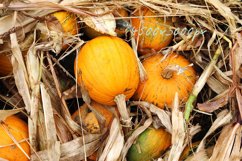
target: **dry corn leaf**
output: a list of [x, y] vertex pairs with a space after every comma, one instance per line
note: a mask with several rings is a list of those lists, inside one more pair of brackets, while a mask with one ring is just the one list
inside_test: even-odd
[[4, 120], [8, 117], [15, 114], [20, 112], [24, 110], [24, 108], [18, 108], [20, 109], [6, 110], [0, 110], [0, 121]]
[[153, 113], [157, 115], [161, 122], [170, 134], [171, 132], [172, 134], [172, 125], [170, 117], [170, 113], [169, 112], [159, 108], [153, 105], [150, 106], [150, 111]]
[[240, 124], [240, 126], [236, 132], [235, 137], [233, 148], [231, 152], [230, 159], [230, 160], [235, 161], [240, 161], [242, 158], [242, 146], [241, 148], [242, 142], [242, 127]]
[[112, 13], [107, 13], [110, 11], [108, 7], [103, 7], [105, 8], [94, 8], [90, 9], [90, 13], [91, 12], [94, 14], [96, 14], [96, 16], [86, 16], [83, 18], [83, 22], [88, 26], [93, 29], [103, 34], [107, 34], [112, 36], [116, 36], [115, 27], [116, 29], [116, 24], [115, 19]]
[[[92, 153], [96, 151], [96, 149], [100, 146], [101, 142], [101, 137], [102, 139], [103, 134], [90, 134], [83, 137], [79, 137], [69, 142], [64, 143], [60, 145], [61, 156], [60, 161], [67, 161], [80, 160], [84, 160], [85, 158], [85, 154], [87, 154], [87, 156], [91, 155]], [[43, 150], [36, 153], [31, 156], [31, 161], [40, 161], [38, 160], [47, 161], [53, 161], [48, 159], [48, 154], [47, 156], [48, 151], [47, 150]], [[85, 146], [84, 144], [85, 141]]]
[[185, 161], [199, 161], [197, 160], [202, 161], [208, 161], [209, 159], [206, 153], [206, 150], [204, 149], [199, 152], [192, 155], [188, 157]]
[[57, 133], [58, 139], [59, 139], [61, 143], [65, 143], [72, 140], [72, 136], [70, 131], [69, 130], [67, 125], [64, 119], [58, 114], [55, 114], [58, 112], [54, 112], [54, 116], [55, 122]]
[[16, 35], [15, 33], [10, 35], [11, 39], [11, 43], [12, 51], [13, 54], [11, 58], [11, 62], [13, 67], [13, 72], [15, 81], [18, 91], [22, 97], [25, 104], [25, 109], [26, 107], [27, 112], [31, 112], [30, 111], [32, 104], [28, 83], [28, 78], [26, 68], [24, 62], [23, 57], [18, 44]]
[[28, 0], [29, 2], [34, 3], [43, 2], [47, 2], [48, 1], [49, 2], [58, 3], [62, 0]]
[[59, 161], [60, 157], [60, 143], [61, 142], [57, 141], [56, 127], [55, 125], [53, 111], [50, 97], [46, 89], [43, 84], [40, 84], [41, 93], [42, 103], [44, 113], [44, 117], [46, 132], [47, 140], [48, 156], [49, 160], [55, 161]]
[[[238, 123], [235, 125], [232, 123], [223, 128], [222, 132], [219, 137], [214, 148], [213, 153], [210, 159], [208, 160], [213, 161], [218, 161], [216, 160], [223, 161], [239, 161], [242, 159], [240, 158], [241, 152], [240, 144], [238, 148], [238, 143], [234, 142], [238, 140], [239, 140], [239, 143], [241, 143], [241, 125]], [[231, 154], [231, 151], [233, 155], [232, 158], [230, 158]], [[236, 145], [235, 149], [232, 148]], [[240, 138], [237, 139], [237, 137], [240, 137]], [[236, 134], [240, 133], [239, 135]], [[233, 152], [234, 149], [235, 151]], [[233, 158], [234, 160], [231, 159]]]
[[100, 157], [99, 157], [98, 161], [116, 161], [120, 157], [121, 151], [124, 145], [124, 136], [123, 136], [119, 122], [117, 119], [118, 118], [114, 118], [112, 122], [111, 128], [110, 129], [110, 133], [107, 139], [107, 142]]
[[211, 76], [210, 76], [207, 81], [208, 86], [215, 92], [218, 94], [222, 93], [228, 89], [228, 86], [227, 86], [222, 83], [220, 82], [222, 81], [217, 80], [215, 77]]
[[[60, 29], [60, 27], [56, 27], [56, 29], [55, 30], [51, 30], [47, 27], [52, 26], [48, 24], [51, 24], [55, 22], [54, 20], [53, 22], [49, 22], [47, 25], [43, 23], [38, 23], [36, 26], [36, 30], [39, 30], [43, 36], [42, 37], [42, 38], [44, 42], [37, 46], [36, 48], [39, 48], [44, 51], [52, 50], [53, 52], [59, 54], [62, 49], [62, 44], [63, 32], [57, 29]], [[55, 25], [59, 25], [59, 23], [55, 23]]]
[[214, 98], [204, 103], [198, 103], [197, 106], [198, 109], [205, 112], [212, 112], [224, 106], [228, 103], [228, 98], [229, 98], [228, 94], [228, 90], [218, 95]]
[[30, 47], [30, 48], [27, 54], [27, 58], [26, 63], [29, 79], [30, 87], [32, 90], [37, 86], [39, 86], [40, 72], [40, 65], [38, 57], [37, 59], [37, 54], [35, 49], [33, 48], [35, 47]]
[[[30, 87], [29, 87], [32, 92], [31, 93], [31, 101], [32, 105], [30, 111], [30, 117], [28, 122], [29, 132], [29, 137], [30, 143], [32, 147], [32, 151], [37, 150], [38, 145], [37, 141], [38, 127], [42, 126], [41, 125], [39, 121], [39, 110], [41, 114], [43, 112], [41, 111], [40, 110], [40, 85], [40, 65], [39, 60], [37, 56], [36, 50], [34, 46], [34, 44], [32, 44], [32, 45], [29, 49], [27, 55], [26, 63], [28, 74], [28, 78]], [[41, 135], [41, 137], [43, 136], [45, 135]], [[41, 144], [42, 144], [41, 140], [40, 143]], [[35, 34], [36, 33], [32, 34], [35, 35]], [[42, 131], [40, 132], [45, 132], [43, 131]]]
[[35, 10], [33, 11], [29, 11], [27, 14], [32, 16], [28, 16], [21, 14], [18, 13], [20, 12], [14, 12], [10, 14], [0, 18], [0, 38], [5, 37], [10, 34], [11, 34], [11, 31], [15, 31], [16, 32], [18, 36], [18, 40], [20, 39], [19, 35], [25, 36], [24, 35], [24, 34], [32, 30], [34, 25], [36, 25], [36, 19], [32, 18], [33, 17], [42, 17], [54, 11], [52, 10]]
[[169, 112], [159, 108], [156, 106], [150, 103], [143, 101], [135, 101], [131, 102], [131, 105], [136, 105], [146, 108], [144, 109], [149, 109], [152, 113], [157, 115], [163, 125], [169, 133], [172, 133], [172, 125], [170, 117], [170, 113]]
[[217, 118], [213, 123], [209, 130], [204, 137], [200, 143], [196, 151], [197, 152], [198, 152], [203, 149], [204, 149], [205, 142], [208, 136], [210, 136], [215, 130], [224, 125], [230, 122], [232, 118], [232, 116], [231, 112], [228, 111], [228, 110], [224, 110], [220, 112], [217, 116]]
[[185, 124], [183, 114], [180, 110], [179, 112], [179, 100], [178, 93], [175, 94], [175, 95], [173, 107], [172, 112], [172, 144], [168, 161], [178, 161], [182, 152], [184, 148], [184, 144], [186, 135], [185, 128]]
[[205, 1], [213, 5], [222, 16], [226, 19], [228, 24], [229, 24], [230, 30], [232, 33], [232, 35], [234, 35], [236, 31], [236, 21], [241, 24], [242, 24], [242, 20], [238, 17], [232, 13], [231, 9], [223, 3], [221, 1], [217, 0], [207, 0]]

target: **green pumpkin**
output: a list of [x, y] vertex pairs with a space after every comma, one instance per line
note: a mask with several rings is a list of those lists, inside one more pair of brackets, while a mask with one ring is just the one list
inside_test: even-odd
[[162, 128], [158, 129], [152, 128], [151, 127], [147, 129], [141, 134], [140, 134], [136, 141], [131, 147], [128, 152], [127, 157], [127, 161], [149, 161], [153, 159], [155, 159], [161, 156], [167, 149], [171, 144], [171, 135], [163, 129]]

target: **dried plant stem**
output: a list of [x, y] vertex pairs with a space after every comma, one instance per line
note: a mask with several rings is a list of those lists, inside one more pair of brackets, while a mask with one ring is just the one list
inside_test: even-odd
[[185, 109], [185, 113], [184, 113], [186, 121], [188, 121], [190, 116], [190, 114], [193, 108], [193, 104], [195, 101], [199, 93], [202, 89], [206, 83], [211, 74], [218, 59], [222, 52], [222, 48], [221, 46], [216, 50], [215, 54], [212, 59], [208, 66], [205, 69], [194, 86], [194, 87], [191, 94], [190, 95], [187, 102], [186, 103]]
[[121, 116], [121, 120], [124, 124], [126, 127], [130, 127], [131, 125], [131, 119], [129, 115], [129, 113], [126, 106], [125, 97], [127, 97], [123, 94], [120, 94], [116, 96], [114, 100], [116, 102], [119, 112]]
[[140, 81], [143, 82], [146, 80], [147, 80], [147, 74], [139, 58], [138, 57], [137, 49], [137, 45], [135, 41], [134, 37], [132, 37], [131, 40], [132, 47], [134, 52], [137, 59], [139, 70], [140, 77]]

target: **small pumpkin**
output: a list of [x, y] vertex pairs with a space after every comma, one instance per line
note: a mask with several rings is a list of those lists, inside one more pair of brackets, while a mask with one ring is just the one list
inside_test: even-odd
[[138, 10], [133, 13], [133, 16], [136, 16], [136, 18], [132, 18], [131, 20], [133, 28], [132, 32], [133, 32], [135, 37], [138, 42], [138, 49], [139, 53], [143, 55], [149, 53], [151, 49], [152, 50], [158, 51], [163, 48], [169, 45], [171, 42], [173, 38], [172, 26], [172, 22], [170, 18], [166, 18], [160, 17], [155, 13], [147, 8], [142, 7], [142, 8]]
[[[65, 41], [66, 38], [70, 36], [76, 36], [74, 35], [78, 34], [78, 25], [77, 18], [75, 15], [75, 14], [65, 11], [58, 11], [46, 16], [49, 17], [54, 18], [57, 20], [55, 21], [47, 22], [47, 27], [48, 25], [49, 30], [58, 32], [59, 33], [63, 33], [63, 38], [62, 50], [65, 50], [69, 45], [68, 46], [68, 42]], [[47, 41], [48, 39], [51, 35], [50, 36], [48, 31], [48, 34], [46, 31], [41, 34], [41, 38], [43, 41]]]
[[186, 58], [181, 55], [174, 53], [165, 56], [161, 54], [156, 54], [144, 60], [142, 63], [147, 73], [148, 80], [140, 83], [138, 88], [133, 99], [146, 101], [151, 103], [163, 109], [165, 105], [168, 107], [172, 107], [174, 97], [176, 92], [179, 94], [180, 104], [184, 103], [188, 100], [189, 95], [192, 90], [196, 80], [196, 73], [190, 63]]
[[[101, 128], [99, 124], [98, 120], [94, 112], [89, 111], [87, 104], [83, 104], [79, 109], [72, 114], [72, 118], [75, 122], [80, 123], [80, 116], [83, 122], [83, 125], [86, 127], [87, 131], [93, 134], [95, 133], [99, 133], [101, 132]], [[114, 116], [112, 112], [107, 109], [106, 108], [105, 106], [93, 101], [92, 100], [91, 106], [101, 115], [105, 118], [105, 127], [110, 127], [112, 121]]]
[[162, 128], [158, 129], [157, 129], [150, 127], [149, 128], [144, 131], [144, 132], [140, 134], [134, 144], [132, 145], [127, 154], [127, 161], [150, 161], [155, 159], [159, 157], [168, 149], [171, 144], [171, 135], [163, 129]]
[[[27, 144], [28, 134], [28, 127], [26, 123], [17, 117], [15, 116], [10, 116], [0, 123], [0, 158], [2, 158], [11, 161], [27, 161], [29, 160], [27, 156], [25, 155], [31, 156], [30, 155], [30, 147], [28, 143]], [[19, 147], [17, 147], [10, 136], [8, 135], [12, 135], [12, 136], [19, 144], [26, 154], [26, 155], [21, 150]]]
[[10, 57], [9, 56], [4, 54], [5, 53], [1, 53], [0, 56], [0, 65], [1, 69], [0, 72], [0, 76], [6, 76], [12, 73], [12, 65], [10, 61]]
[[66, 34], [75, 35], [78, 33], [77, 21], [77, 17], [72, 13], [64, 11], [57, 11], [59, 12], [54, 12], [52, 15], [58, 20], [61, 25], [63, 30]]

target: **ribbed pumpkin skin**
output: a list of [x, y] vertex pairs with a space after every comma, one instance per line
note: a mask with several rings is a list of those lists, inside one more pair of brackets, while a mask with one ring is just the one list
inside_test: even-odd
[[134, 144], [132, 145], [127, 154], [127, 161], [150, 161], [157, 158], [158, 157], [171, 145], [171, 135], [163, 129], [160, 129], [148, 128], [141, 134], [139, 136]]
[[[5, 130], [1, 124], [0, 127], [0, 158], [6, 159], [10, 161], [28, 161], [28, 159], [20, 149], [15, 145], [10, 146], [2, 147], [1, 146], [9, 145], [10, 144], [14, 144], [14, 143]], [[10, 132], [18, 142], [24, 139], [28, 139], [28, 128], [26, 123], [17, 117], [15, 116], [11, 116], [4, 120], [4, 122]], [[25, 142], [20, 143], [20, 145], [26, 153], [30, 156], [30, 148], [29, 144], [25, 141]]]
[[133, 95], [137, 88], [139, 81], [139, 73], [137, 61], [134, 53], [132, 49], [126, 42], [121, 39], [117, 37], [105, 36], [100, 36], [88, 42], [83, 46], [78, 55], [75, 62], [75, 72], [78, 84], [82, 86], [82, 83], [89, 93], [90, 97], [97, 102], [106, 105], [115, 105], [114, 99], [116, 95], [122, 94], [126, 95], [126, 101]]
[[[162, 18], [160, 17], [156, 17], [154, 16], [158, 16], [147, 8], [142, 8], [140, 13], [138, 9], [134, 14], [134, 16], [140, 16], [137, 18], [133, 18], [131, 19], [133, 28], [134, 28], [135, 32], [134, 37], [139, 39], [138, 44], [138, 51], [142, 54], [147, 54], [144, 49], [153, 49], [157, 51], [167, 46], [171, 43], [173, 37], [173, 33], [171, 32], [171, 28], [172, 24], [171, 20]], [[150, 17], [153, 16], [155, 17]]]
[[[190, 66], [187, 66], [191, 63], [182, 56], [175, 53], [171, 54], [162, 61], [164, 55], [160, 54], [157, 54], [150, 57], [143, 61], [142, 63], [147, 73], [148, 79], [144, 83], [140, 83], [138, 88], [133, 99], [147, 101], [154, 104], [160, 108], [164, 108], [164, 106], [172, 107], [173, 102], [174, 98], [176, 92], [178, 92], [180, 103], [185, 103], [195, 83], [196, 79], [196, 74], [194, 69]], [[169, 65], [177, 65], [184, 69], [183, 73], [177, 74], [177, 72], [173, 73], [173, 76], [169, 79], [165, 79], [162, 75], [165, 68]]]

